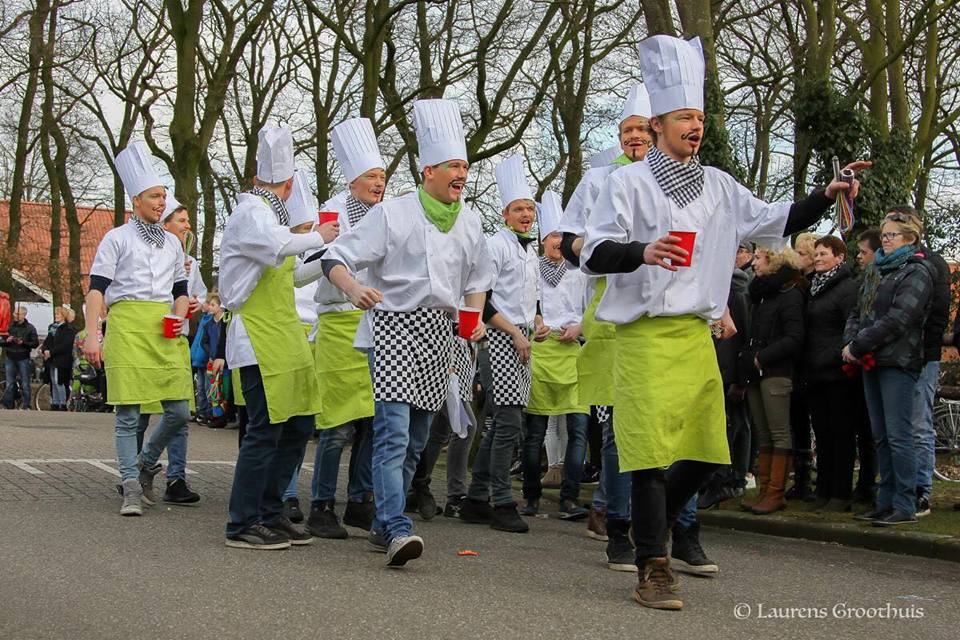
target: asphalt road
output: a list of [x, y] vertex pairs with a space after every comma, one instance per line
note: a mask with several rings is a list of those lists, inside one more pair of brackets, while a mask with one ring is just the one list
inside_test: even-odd
[[[533, 519], [529, 535], [508, 534], [439, 517], [414, 527], [426, 542], [424, 557], [400, 571], [384, 568], [384, 556], [367, 551], [361, 531], [344, 541], [318, 540], [311, 546], [270, 553], [230, 549], [223, 545], [223, 528], [237, 433], [193, 427], [190, 440], [191, 484], [204, 498], [199, 508], [155, 506], [141, 518], [120, 518], [114, 491], [112, 416], [0, 411], [0, 639], [277, 638], [475, 638], [622, 639], [639, 637], [840, 639], [851, 638], [957, 638], [960, 631], [960, 564], [707, 528], [702, 535], [705, 549], [722, 567], [718, 579], [683, 578], [683, 612], [649, 611], [631, 601], [634, 576], [605, 569], [602, 544], [584, 537], [585, 526], [548, 519]], [[460, 549], [476, 550], [479, 557], [457, 557]], [[305, 500], [309, 477], [300, 479]]]

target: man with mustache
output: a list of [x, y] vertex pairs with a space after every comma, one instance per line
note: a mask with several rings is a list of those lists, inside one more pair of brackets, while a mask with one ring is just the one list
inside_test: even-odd
[[[91, 365], [98, 369], [105, 360], [108, 385], [108, 403], [116, 407], [116, 447], [122, 483], [121, 516], [142, 516], [141, 500], [148, 506], [154, 504], [152, 493], [153, 478], [161, 469], [158, 460], [164, 448], [184, 429], [189, 418], [189, 400], [193, 393], [187, 344], [180, 332], [188, 306], [188, 279], [184, 269], [185, 256], [180, 240], [159, 223], [166, 206], [166, 192], [143, 142], [137, 141], [122, 151], [116, 157], [116, 167], [132, 205], [133, 214], [129, 222], [108, 232], [101, 241], [92, 267], [90, 289], [85, 300], [87, 337], [84, 346], [84, 356]], [[163, 416], [141, 452], [137, 452], [137, 435], [142, 406], [157, 403], [162, 406]], [[110, 310], [110, 329], [101, 348], [98, 338], [100, 312], [105, 304]], [[173, 324], [175, 339], [164, 336], [164, 317], [171, 313], [178, 318]]]
[[[630, 517], [630, 475], [620, 472], [612, 421], [613, 411], [613, 381], [611, 364], [615, 354], [615, 328], [612, 324], [598, 321], [594, 315], [606, 286], [606, 278], [590, 278], [587, 295], [590, 301], [584, 313], [582, 324], [585, 343], [578, 357], [578, 388], [581, 403], [592, 405], [602, 428], [602, 469], [599, 487], [594, 495], [593, 505], [588, 522], [588, 536], [607, 542], [605, 553], [608, 568], [617, 571], [635, 571], [633, 544], [629, 539]], [[642, 160], [653, 143], [648, 126], [651, 110], [649, 96], [643, 84], [637, 84], [632, 89], [622, 111], [618, 128], [621, 153], [610, 165], [591, 168], [584, 176], [567, 205], [559, 228], [563, 236], [561, 250], [565, 258], [575, 266], [579, 266], [579, 256], [583, 241], [584, 228], [602, 186], [611, 174], [622, 167]]]
[[[478, 217], [461, 201], [469, 167], [459, 108], [452, 100], [416, 100], [413, 115], [419, 149], [418, 163], [424, 183], [416, 192], [374, 206], [357, 226], [330, 248], [322, 260], [325, 275], [360, 309], [372, 310], [373, 348], [370, 353], [375, 408], [373, 424], [373, 470], [376, 517], [370, 537], [371, 545], [386, 551], [388, 567], [399, 567], [422, 555], [423, 539], [412, 534], [412, 522], [404, 513], [405, 498], [429, 433], [431, 419], [446, 399], [451, 364], [453, 320], [463, 298], [467, 306], [481, 308], [492, 283], [490, 259]], [[350, 274], [367, 269], [367, 285]], [[480, 322], [471, 337], [478, 341], [484, 333]]]
[[525, 175], [522, 158], [517, 154], [502, 162], [495, 170], [506, 226], [488, 240], [495, 281], [489, 292], [482, 319], [491, 325], [487, 332], [489, 343], [489, 364], [493, 382], [493, 422], [484, 434], [475, 458], [466, 502], [461, 505], [460, 519], [467, 523], [488, 524], [494, 529], [518, 533], [528, 532], [529, 526], [520, 517], [513, 497], [509, 472], [514, 448], [522, 428], [523, 410], [529, 399], [531, 380], [531, 333], [535, 324], [538, 328], [535, 339], [544, 340], [549, 334], [549, 328], [543, 326], [539, 310], [539, 274], [537, 252], [531, 229], [536, 218], [535, 202]]
[[[348, 476], [348, 499], [343, 515], [343, 524], [370, 531], [374, 518], [372, 466], [372, 420], [374, 413], [373, 392], [365, 345], [362, 350], [355, 348], [355, 336], [366, 344], [370, 333], [368, 318], [345, 294], [324, 278], [319, 282], [314, 298], [318, 313], [314, 353], [323, 401], [323, 410], [316, 419], [320, 431], [314, 463], [308, 531], [321, 538], [346, 539], [348, 535], [334, 510], [341, 453], [348, 442], [352, 442]], [[354, 231], [372, 208], [382, 201], [386, 182], [385, 166], [371, 121], [365, 118], [352, 118], [334, 127], [331, 137], [335, 153], [349, 187], [347, 193], [330, 199], [323, 206], [323, 211], [337, 211], [342, 234], [334, 244]], [[353, 276], [359, 282], [367, 282], [367, 273], [362, 270]]]
[[[697, 156], [704, 129], [704, 59], [698, 38], [690, 42], [667, 36], [654, 36], [640, 43], [641, 66], [654, 114], [650, 121], [656, 144], [641, 162], [624, 167], [608, 178], [587, 222], [581, 260], [588, 274], [610, 273], [607, 290], [597, 310], [597, 318], [616, 324], [617, 356], [614, 365], [614, 425], [621, 469], [632, 472], [632, 518], [639, 580], [633, 598], [643, 606], [660, 609], [682, 609], [667, 549], [669, 531], [683, 506], [719, 464], [730, 464], [725, 428], [723, 391], [709, 323], [724, 319], [724, 335], [733, 333], [726, 306], [736, 248], [745, 240], [774, 243], [818, 221], [842, 190], [855, 196], [860, 184], [836, 181], [796, 203], [769, 204], [759, 200], [725, 172], [700, 166]], [[695, 233], [687, 250], [679, 245], [685, 240], [671, 232]], [[870, 166], [870, 162], [854, 162], [847, 167], [855, 171]]]

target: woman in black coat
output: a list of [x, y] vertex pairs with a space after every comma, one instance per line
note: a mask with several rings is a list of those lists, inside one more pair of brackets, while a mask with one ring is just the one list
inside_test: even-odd
[[855, 422], [859, 414], [860, 393], [858, 389], [859, 379], [853, 379], [844, 372], [842, 356], [843, 335], [847, 319], [857, 300], [857, 284], [846, 261], [846, 244], [836, 236], [824, 236], [816, 241], [814, 247], [814, 271], [805, 316], [804, 370], [807, 384], [810, 411], [816, 440], [817, 464], [816, 500], [811, 510], [846, 512], [851, 508], [853, 472], [855, 453]]
[[749, 291], [752, 304], [752, 315], [746, 347], [742, 353], [740, 372], [747, 384], [747, 397], [759, 445], [758, 476], [759, 500], [748, 508], [756, 514], [767, 514], [786, 507], [785, 489], [793, 453], [790, 423], [790, 406], [795, 364], [800, 355], [804, 339], [803, 310], [805, 299], [806, 281], [800, 272], [797, 254], [790, 247], [776, 253], [768, 249], [758, 249], [754, 262], [755, 278], [750, 284]]
[[56, 307], [54, 315], [54, 323], [49, 327], [47, 335], [41, 347], [41, 351], [45, 360], [44, 371], [44, 377], [51, 387], [51, 408], [55, 411], [66, 411], [67, 399], [72, 377], [74, 340], [76, 336], [76, 331], [72, 324], [75, 314], [71, 309], [64, 307]]

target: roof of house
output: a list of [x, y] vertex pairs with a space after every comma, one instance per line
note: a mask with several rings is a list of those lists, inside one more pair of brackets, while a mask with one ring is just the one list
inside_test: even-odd
[[[18, 258], [14, 266], [31, 282], [41, 288], [49, 291], [53, 289], [49, 266], [49, 255], [51, 239], [50, 226], [52, 206], [48, 203], [22, 202], [21, 207], [21, 236]], [[83, 279], [82, 286], [87, 290], [90, 269], [98, 246], [102, 238], [113, 226], [114, 211], [108, 208], [79, 206], [78, 217], [81, 225], [80, 242], [80, 271]], [[69, 279], [68, 257], [69, 253], [69, 235], [64, 212], [61, 216], [61, 246], [60, 250], [61, 288], [64, 297], [68, 297]], [[0, 231], [5, 242], [9, 228], [9, 201], [0, 200]], [[131, 214], [127, 210], [125, 220]]]

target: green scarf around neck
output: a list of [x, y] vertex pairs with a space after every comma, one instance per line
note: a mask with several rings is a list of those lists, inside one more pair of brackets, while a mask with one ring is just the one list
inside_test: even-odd
[[441, 202], [430, 195], [420, 186], [418, 189], [418, 198], [425, 212], [426, 218], [438, 228], [442, 233], [448, 233], [454, 225], [463, 204], [459, 201], [447, 204]]
[[521, 232], [508, 226], [507, 227], [520, 238], [525, 239], [531, 239], [532, 237], [530, 231], [525, 232]]
[[611, 164], [619, 166], [625, 166], [631, 164], [633, 161], [624, 153], [617, 157]]

